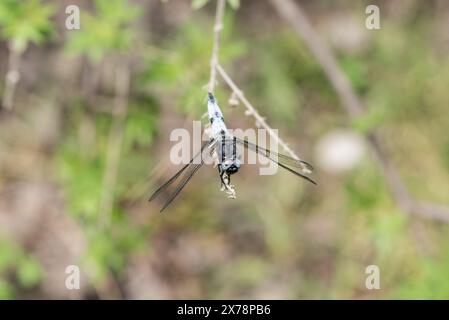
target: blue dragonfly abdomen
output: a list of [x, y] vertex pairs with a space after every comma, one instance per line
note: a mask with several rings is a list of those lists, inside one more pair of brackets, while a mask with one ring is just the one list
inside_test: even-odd
[[216, 139], [221, 139], [222, 136], [229, 136], [227, 128], [224, 121], [223, 115], [220, 108], [217, 103], [215, 97], [210, 92], [208, 95], [208, 102], [207, 106], [208, 110], [208, 115], [211, 125], [212, 137]]

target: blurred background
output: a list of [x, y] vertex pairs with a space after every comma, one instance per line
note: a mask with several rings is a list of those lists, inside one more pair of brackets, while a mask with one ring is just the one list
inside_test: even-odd
[[[367, 108], [365, 115], [350, 120], [331, 83], [303, 41], [267, 0], [227, 1], [219, 60], [248, 98], [292, 149], [315, 166], [316, 187], [284, 171], [272, 176], [259, 176], [257, 165], [246, 166], [232, 179], [237, 189], [237, 200], [228, 200], [220, 190], [216, 168], [204, 167], [162, 216], [159, 212], [163, 199], [149, 203], [147, 198], [157, 186], [180, 168], [169, 163], [171, 129], [188, 128], [204, 114], [216, 1], [161, 0], [74, 0], [54, 1], [32, 0], [1, 0], [0, 5], [0, 94], [2, 101], [0, 116], [0, 299], [30, 298], [111, 299], [239, 299], [344, 299], [449, 298], [449, 238], [447, 221], [411, 214], [398, 205], [365, 138], [366, 133], [377, 129], [390, 160], [413, 198], [449, 206], [449, 118], [447, 114], [449, 95], [449, 3], [445, 1], [392, 0], [388, 1], [297, 1], [323, 40], [328, 44], [354, 89]], [[243, 105], [233, 105], [229, 88], [220, 78], [215, 92], [230, 128], [255, 128], [254, 119], [245, 116]], [[81, 9], [81, 29], [66, 30], [66, 6], [75, 4]], [[80, 290], [68, 290], [65, 285], [67, 265], [79, 265], [81, 272]], [[368, 30], [365, 26], [367, 4], [379, 5], [381, 30]], [[366, 290], [366, 266], [377, 265], [380, 269], [380, 290]]]

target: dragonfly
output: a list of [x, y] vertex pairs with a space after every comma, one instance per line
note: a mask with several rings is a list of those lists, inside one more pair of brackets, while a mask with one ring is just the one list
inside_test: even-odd
[[211, 135], [210, 140], [203, 143], [199, 152], [194, 155], [191, 160], [178, 171], [174, 175], [158, 188], [154, 192], [149, 198], [149, 202], [155, 199], [171, 186], [175, 184], [174, 189], [166, 199], [164, 204], [160, 211], [164, 211], [173, 201], [192, 178], [204, 164], [205, 157], [214, 153], [218, 162], [217, 166], [222, 188], [227, 191], [231, 198], [235, 198], [235, 191], [230, 183], [232, 175], [237, 173], [241, 167], [240, 157], [237, 153], [237, 145], [242, 146], [265, 157], [287, 171], [316, 185], [316, 182], [303, 173], [311, 173], [313, 169], [312, 165], [305, 161], [293, 158], [270, 150], [262, 147], [245, 139], [241, 139], [231, 134], [226, 126], [223, 115], [213, 94], [209, 91], [207, 101], [207, 112], [210, 123]]

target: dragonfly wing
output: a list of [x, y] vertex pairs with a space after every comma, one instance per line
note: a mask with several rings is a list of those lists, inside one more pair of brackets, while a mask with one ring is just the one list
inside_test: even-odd
[[[175, 191], [169, 199], [170, 201], [164, 205], [164, 209], [171, 202], [187, 183], [190, 179], [199, 169], [203, 163], [202, 159], [204, 150], [208, 147], [212, 147], [212, 145], [216, 142], [213, 140], [203, 143], [200, 151], [191, 159], [189, 163], [185, 165], [176, 173], [168, 180], [162, 185], [150, 196], [149, 201], [153, 200], [164, 191], [168, 187], [177, 181], [182, 174], [182, 177], [179, 181], [178, 186]], [[178, 191], [178, 189], [182, 184], [182, 186]]]
[[196, 172], [200, 169], [203, 164], [203, 163], [202, 159], [201, 162], [202, 163], [189, 166], [188, 170], [184, 174], [175, 190], [169, 197], [160, 211], [161, 212], [166, 209], [169, 205], [176, 197], [190, 180]]
[[173, 176], [156, 190], [150, 197], [149, 200], [150, 201], [154, 200], [159, 194], [176, 180], [191, 164], [187, 164], [182, 168]]
[[302, 160], [298, 160], [288, 156], [274, 152], [268, 149], [263, 148], [258, 145], [242, 139], [236, 138], [236, 142], [242, 145], [248, 149], [258, 153], [272, 161], [288, 171], [316, 185], [316, 182], [307, 176], [291, 168], [301, 168], [303, 171], [305, 167], [307, 171], [312, 172], [313, 168], [310, 164]]
[[237, 141], [249, 149], [258, 153], [268, 158], [274, 156], [277, 158], [279, 163], [293, 167], [297, 167], [302, 169], [306, 169], [306, 171], [311, 172], [314, 170], [312, 165], [305, 161], [297, 159], [287, 156], [283, 154], [277, 153], [268, 149], [266, 149], [248, 141], [236, 138]]

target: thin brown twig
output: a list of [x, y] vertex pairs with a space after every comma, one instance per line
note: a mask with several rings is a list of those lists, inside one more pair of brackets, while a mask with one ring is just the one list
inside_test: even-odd
[[[267, 123], [264, 117], [259, 114], [257, 110], [247, 99], [244, 95], [243, 91], [239, 89], [239, 88], [232, 79], [226, 72], [221, 65], [217, 64], [216, 68], [220, 75], [223, 79], [228, 85], [231, 89], [235, 95], [243, 104], [247, 110], [247, 115], [254, 117], [256, 121], [257, 125], [267, 130], [268, 133], [275, 141], [278, 144], [292, 157], [297, 160], [300, 160], [299, 156], [291, 149]], [[306, 172], [309, 171], [301, 162], [302, 170]]]
[[[348, 114], [350, 118], [356, 118], [364, 114], [365, 108], [361, 100], [352, 87], [346, 75], [339, 65], [331, 50], [314, 29], [299, 4], [291, 0], [270, 0], [271, 3], [281, 17], [287, 21], [308, 47], [322, 68], [335, 90], [342, 103], [343, 107]], [[385, 151], [378, 133], [371, 132], [366, 135], [366, 138], [375, 158], [380, 165], [383, 174], [387, 182], [396, 203], [404, 212], [442, 221], [449, 222], [449, 208], [444, 206], [421, 202], [413, 197], [408, 191], [406, 187]]]
[[[208, 92], [213, 93], [217, 81], [216, 78], [216, 68], [218, 64], [219, 60], [220, 40], [221, 32], [223, 28], [223, 20], [226, 2], [226, 0], [217, 0], [217, 3], [215, 17], [215, 21], [213, 31], [213, 44], [211, 57], [210, 64], [210, 77], [208, 85]], [[234, 186], [230, 184], [230, 180], [225, 177], [222, 180], [222, 191], [226, 191], [229, 198], [235, 199], [236, 195]], [[204, 114], [203, 117], [207, 115], [207, 113]]]
[[[223, 19], [226, 0], [217, 0], [217, 4], [216, 11], [214, 29], [214, 36], [211, 60], [210, 63], [210, 77], [208, 85], [208, 91], [213, 92], [216, 82], [216, 72], [218, 71], [223, 79], [230, 87], [235, 95], [243, 104], [246, 108], [248, 113], [247, 114], [254, 117], [258, 126], [265, 128], [271, 137], [292, 157], [297, 160], [300, 160], [299, 156], [291, 150], [288, 146], [266, 122], [264, 117], [261, 116], [256, 109], [246, 98], [243, 93], [231, 78], [224, 70], [219, 63], [220, 35], [223, 28]], [[309, 170], [301, 163], [302, 168], [304, 172], [309, 172]]]
[[210, 62], [210, 77], [208, 85], [208, 91], [213, 92], [215, 87], [216, 81], [216, 67], [218, 63], [219, 59], [220, 41], [221, 30], [223, 29], [223, 20], [225, 8], [225, 0], [217, 0], [217, 5], [216, 9], [215, 22], [213, 32], [214, 30], [214, 38], [213, 43], [212, 54]]

